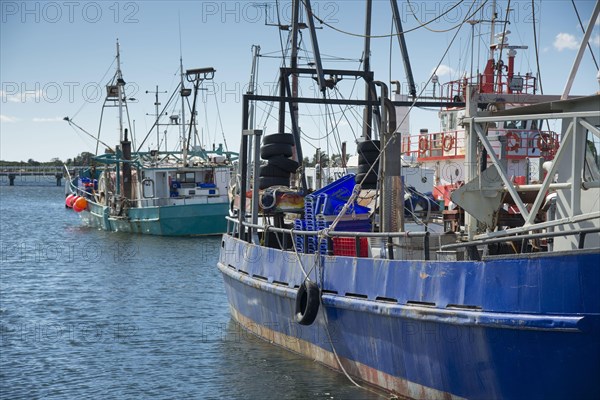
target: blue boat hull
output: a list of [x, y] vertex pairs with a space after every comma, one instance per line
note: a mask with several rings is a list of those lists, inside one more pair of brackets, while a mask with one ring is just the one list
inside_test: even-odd
[[229, 206], [228, 202], [208, 204], [195, 204], [153, 207], [133, 208], [128, 210], [125, 218], [110, 216], [108, 207], [89, 202], [88, 209], [80, 213], [81, 218], [85, 225], [111, 231], [167, 236], [220, 235], [226, 231], [227, 223], [225, 218], [228, 214]]
[[[586, 252], [502, 257], [476, 262], [405, 261], [300, 255], [301, 264], [294, 253], [252, 245], [225, 234], [219, 262], [233, 317], [247, 329], [274, 343], [339, 370], [336, 353], [345, 371], [356, 378], [390, 392], [416, 399], [449, 398], [492, 399], [532, 399], [597, 398], [600, 390], [600, 294], [597, 287], [600, 280], [600, 254], [598, 250]], [[302, 266], [322, 289], [322, 304], [316, 320], [311, 326], [300, 326], [294, 321], [296, 291], [303, 279]]]

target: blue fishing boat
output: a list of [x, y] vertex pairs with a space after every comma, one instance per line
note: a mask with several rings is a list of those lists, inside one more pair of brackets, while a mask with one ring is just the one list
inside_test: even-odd
[[[199, 146], [190, 146], [192, 133], [195, 126], [197, 95], [203, 81], [212, 80], [215, 71], [212, 67], [184, 71], [181, 64], [181, 81], [175, 92], [181, 94], [182, 108], [181, 123], [178, 115], [171, 116], [169, 126], [181, 127], [182, 151], [155, 150], [147, 151], [133, 151], [128, 129], [123, 125], [123, 112], [128, 100], [124, 90], [125, 85], [120, 68], [119, 44], [117, 42], [117, 72], [107, 87], [107, 94], [104, 107], [118, 107], [120, 140], [115, 149], [95, 138], [106, 147], [105, 154], [94, 156], [92, 167], [67, 180], [67, 206], [77, 211], [85, 225], [105, 230], [167, 236], [216, 235], [224, 233], [226, 229], [226, 217], [229, 212], [229, 189], [233, 162], [237, 159], [237, 154], [224, 150], [222, 145], [209, 151]], [[186, 139], [185, 99], [192, 94], [192, 89], [184, 87], [184, 78], [192, 84], [194, 96], [189, 126]], [[155, 124], [158, 144], [159, 137], [160, 115], [157, 89], [156, 94], [157, 118]], [[82, 131], [88, 133], [67, 117], [66, 121]]]
[[[303, 1], [307, 26], [311, 33], [315, 61], [312, 68], [299, 68], [292, 58], [291, 67], [281, 67], [279, 96], [253, 95], [244, 96], [243, 131], [235, 201], [222, 244], [218, 267], [223, 276], [232, 318], [260, 338], [344, 373], [352, 383], [392, 395], [418, 399], [593, 399], [600, 395], [600, 267], [600, 162], [596, 150], [600, 141], [600, 95], [570, 98], [567, 90], [562, 96], [528, 97], [528, 104], [507, 108], [498, 106], [522, 94], [490, 92], [477, 85], [466, 85], [462, 97], [446, 99], [437, 106], [463, 109], [464, 181], [448, 193], [454, 209], [441, 202], [441, 212], [454, 211], [461, 215], [437, 234], [421, 220], [405, 215], [400, 133], [396, 131], [395, 107], [433, 105], [415, 98], [407, 103], [390, 101], [385, 84], [374, 80], [372, 72], [325, 69], [320, 62], [310, 1]], [[309, 193], [299, 161], [303, 161], [297, 107], [314, 103], [364, 107], [377, 113], [364, 112], [366, 132], [356, 146], [360, 156], [358, 173], [348, 175], [316, 191]], [[551, 161], [543, 162], [545, 171], [540, 182], [516, 182], [507, 170], [505, 157], [493, 146], [487, 130], [509, 121], [542, 121], [554, 120], [561, 127]], [[339, 81], [325, 76], [362, 78], [367, 84], [365, 100], [296, 96], [292, 86], [296, 76], [313, 76], [324, 94]], [[249, 125], [252, 102], [269, 100], [280, 107], [279, 132], [266, 135]], [[580, 50], [584, 51], [592, 26], [600, 11], [597, 3]], [[300, 2], [293, 2], [293, 26], [297, 30]], [[398, 12], [392, 7], [398, 34], [402, 31]], [[371, 123], [379, 125], [378, 137], [370, 131]]]

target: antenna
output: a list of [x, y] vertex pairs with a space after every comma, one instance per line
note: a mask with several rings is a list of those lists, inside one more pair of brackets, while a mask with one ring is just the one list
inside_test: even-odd
[[180, 133], [180, 139], [183, 152], [183, 162], [185, 166], [187, 155], [187, 145], [185, 142], [185, 128], [186, 124], [185, 113], [185, 103], [186, 99], [191, 93], [191, 89], [186, 89], [184, 83], [184, 72], [182, 58], [182, 38], [181, 31], [180, 14], [178, 11], [179, 21], [179, 33], [180, 55], [180, 67], [181, 105], [181, 117], [182, 119]]
[[[145, 93], [151, 93], [155, 94], [155, 101], [154, 106], [155, 104], [156, 113], [154, 114], [149, 114], [147, 113], [146, 115], [156, 116], [156, 121], [155, 126], [156, 124], [157, 144], [157, 150], [160, 150], [160, 138], [159, 123], [159, 119], [162, 114], [159, 111], [159, 106], [162, 104], [159, 102], [158, 95], [159, 93], [167, 93], [167, 91], [163, 91], [161, 92], [158, 90], [158, 86], [157, 84], [155, 91], [153, 92], [147, 90]], [[166, 116], [166, 111], [165, 114]]]

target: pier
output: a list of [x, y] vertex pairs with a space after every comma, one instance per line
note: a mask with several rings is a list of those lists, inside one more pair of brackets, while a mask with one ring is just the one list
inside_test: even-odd
[[82, 166], [36, 166], [24, 165], [22, 166], [6, 166], [0, 167], [0, 181], [4, 182], [6, 178], [10, 186], [14, 186], [16, 181], [20, 181], [24, 182], [31, 178], [54, 177], [56, 181], [56, 186], [61, 186], [66, 171], [65, 168], [68, 168], [69, 174], [73, 175], [78, 170], [86, 167]]

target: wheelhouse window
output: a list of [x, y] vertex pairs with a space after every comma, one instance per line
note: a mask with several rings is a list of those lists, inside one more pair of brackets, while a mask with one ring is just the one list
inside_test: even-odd
[[505, 122], [505, 129], [522, 129], [522, 130], [526, 129], [527, 122], [526, 120], [520, 121], [516, 120], [518, 121], [509, 121]]
[[177, 173], [177, 181], [184, 183], [195, 183], [195, 173], [193, 172], [186, 172], [184, 173]]
[[600, 181], [600, 138], [590, 131], [588, 131], [587, 134], [585, 150], [584, 173], [584, 181]]

